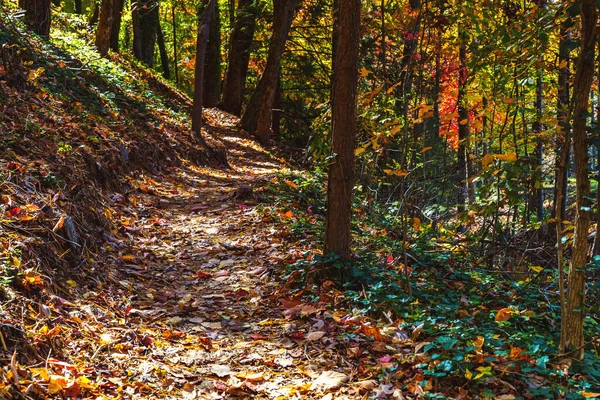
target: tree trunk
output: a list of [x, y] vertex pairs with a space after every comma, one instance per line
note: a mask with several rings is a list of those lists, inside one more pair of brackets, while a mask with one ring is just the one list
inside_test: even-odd
[[77, 14], [81, 14], [83, 13], [82, 6], [82, 0], [74, 0], [75, 12]]
[[354, 157], [356, 134], [356, 112], [358, 69], [358, 54], [360, 38], [360, 16], [361, 4], [360, 0], [339, 0], [337, 14], [338, 35], [335, 52], [332, 103], [332, 158], [329, 165], [328, 178], [326, 227], [324, 250], [325, 255], [332, 253], [338, 256], [342, 260], [348, 260], [351, 255], [352, 194], [354, 182]]
[[203, 98], [203, 107], [215, 107], [219, 99], [221, 86], [221, 60], [220, 19], [218, 2], [215, 2], [214, 9], [214, 14], [211, 20], [208, 43], [207, 48], [205, 62]]
[[266, 66], [262, 74], [255, 90], [243, 114], [241, 122], [242, 128], [249, 132], [253, 132], [262, 144], [267, 144], [271, 136], [272, 107], [274, 100], [276, 88], [281, 66], [281, 59], [298, 0], [274, 0], [274, 9], [273, 32], [270, 42]]
[[25, 11], [25, 16], [24, 21], [28, 28], [43, 37], [49, 37], [50, 29], [51, 15], [50, 4], [51, 4], [50, 0], [19, 0], [18, 6]]
[[134, 34], [134, 56], [151, 68], [154, 64], [154, 55], [158, 29], [159, 19], [159, 4], [151, 0], [139, 0], [133, 10]]
[[239, 0], [234, 24], [229, 43], [228, 63], [223, 84], [222, 98], [218, 105], [219, 108], [236, 115], [240, 115], [242, 107], [243, 97], [247, 73], [251, 47], [253, 40], [256, 22], [256, 9], [253, 0]]
[[197, 138], [202, 141], [201, 128], [202, 127], [203, 91], [205, 60], [206, 53], [209, 37], [211, 19], [213, 18], [216, 0], [209, 0], [204, 12], [198, 28], [197, 38], [194, 83], [194, 93], [192, 115], [192, 129]]
[[466, 45], [464, 42], [464, 34], [461, 33], [459, 53], [460, 64], [458, 76], [458, 96], [457, 100], [458, 106], [458, 157], [457, 180], [458, 187], [457, 194], [457, 207], [459, 212], [464, 210], [465, 204], [468, 199], [470, 202], [474, 201], [474, 191], [468, 181], [470, 172], [468, 167], [470, 163], [469, 156], [469, 136], [470, 132], [469, 119], [469, 112], [467, 107], [466, 92], [467, 75], [466, 56]]
[[575, 164], [576, 188], [576, 210], [575, 231], [570, 271], [568, 277], [568, 286], [566, 300], [566, 318], [562, 322], [564, 326], [564, 340], [560, 341], [565, 344], [564, 352], [569, 347], [573, 348], [576, 356], [583, 359], [584, 349], [584, 338], [583, 325], [585, 313], [585, 283], [586, 279], [585, 266], [587, 262], [588, 248], [588, 233], [591, 216], [589, 200], [590, 190], [590, 184], [588, 174], [588, 151], [586, 125], [589, 102], [589, 95], [594, 75], [594, 59], [596, 34], [597, 12], [595, 0], [578, 0], [582, 22], [581, 37], [581, 53], [577, 64], [573, 86], [573, 140]]
[[124, 0], [113, 0], [113, 8], [112, 25], [110, 37], [110, 49], [115, 52], [119, 52], [119, 37], [121, 25], [123, 8], [124, 6]]
[[170, 75], [168, 55], [165, 44], [164, 36], [159, 21], [159, 25], [157, 31], [157, 40], [158, 44], [162, 70], [163, 74], [162, 74], [165, 79], [169, 79]]
[[105, 57], [108, 53], [110, 44], [113, 12], [113, 0], [102, 0], [100, 7], [98, 23], [96, 33], [95, 44], [101, 57]]
[[171, 10], [172, 16], [173, 41], [173, 46], [174, 64], [175, 76], [175, 80], [177, 87], [179, 84], [178, 60], [177, 52], [177, 48], [176, 17], [175, 6], [173, 5]]

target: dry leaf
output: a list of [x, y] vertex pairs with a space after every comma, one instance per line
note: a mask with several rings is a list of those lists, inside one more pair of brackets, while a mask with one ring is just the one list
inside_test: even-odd
[[325, 371], [320, 374], [318, 378], [312, 382], [311, 387], [312, 390], [316, 390], [325, 391], [339, 387], [344, 382], [348, 379], [347, 375], [336, 371]]

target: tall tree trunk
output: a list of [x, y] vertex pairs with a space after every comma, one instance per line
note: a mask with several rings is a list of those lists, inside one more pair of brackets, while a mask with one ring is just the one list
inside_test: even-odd
[[[536, 120], [533, 124], [532, 129], [535, 136], [536, 144], [536, 159], [537, 163], [533, 181], [533, 196], [531, 204], [535, 211], [538, 223], [544, 220], [544, 210], [543, 206], [544, 200], [543, 177], [543, 150], [544, 152], [543, 140], [540, 136], [544, 128], [541, 121], [543, 114], [543, 69], [540, 67], [538, 71], [538, 76], [536, 82], [536, 98], [535, 102], [536, 116]], [[543, 16], [547, 7], [547, 0], [538, 0], [538, 4], [540, 11], [540, 17]], [[541, 67], [544, 61], [544, 57], [540, 55], [539, 62]]]
[[133, 10], [134, 36], [134, 56], [151, 68], [154, 64], [154, 57], [159, 21], [159, 3], [153, 0], [138, 0]]
[[77, 14], [81, 14], [83, 13], [82, 6], [82, 0], [74, 0], [75, 12]]
[[218, 2], [215, 2], [214, 10], [214, 14], [211, 20], [205, 63], [203, 97], [203, 107], [215, 107], [219, 99], [221, 86], [221, 61], [220, 18], [220, 14]]
[[178, 60], [177, 51], [177, 34], [176, 27], [177, 29], [176, 21], [176, 17], [175, 6], [173, 5], [171, 10], [172, 16], [173, 41], [173, 46], [174, 64], [175, 76], [175, 80], [177, 87], [179, 84]]
[[324, 250], [324, 254], [334, 253], [342, 260], [350, 259], [351, 254], [352, 191], [354, 184], [354, 157], [356, 134], [356, 111], [358, 68], [358, 53], [360, 38], [360, 16], [361, 4], [360, 0], [338, 0], [337, 23], [339, 29], [335, 52], [332, 103], [332, 159], [329, 166], [328, 179], [326, 228]]
[[223, 84], [222, 98], [218, 105], [219, 108], [236, 115], [240, 115], [242, 107], [245, 84], [248, 68], [251, 47], [253, 40], [256, 22], [257, 12], [254, 4], [254, 0], [239, 0], [235, 20], [229, 42], [228, 63]]
[[194, 83], [194, 92], [192, 116], [192, 129], [198, 140], [203, 141], [201, 133], [202, 122], [203, 96], [203, 91], [205, 60], [206, 53], [209, 37], [211, 19], [213, 18], [216, 0], [209, 0], [204, 10], [203, 15], [198, 28], [196, 51]]
[[474, 190], [468, 179], [471, 171], [469, 169], [470, 161], [469, 152], [470, 136], [469, 114], [466, 97], [467, 72], [466, 59], [466, 47], [464, 34], [461, 34], [459, 52], [460, 65], [458, 76], [458, 96], [457, 100], [458, 106], [458, 157], [457, 180], [458, 187], [457, 194], [457, 206], [459, 211], [464, 211], [465, 201], [474, 202]]
[[122, 15], [124, 4], [124, 0], [113, 0], [113, 8], [112, 25], [110, 37], [110, 49], [115, 52], [119, 52], [119, 36], [121, 27]]
[[113, 0], [102, 0], [100, 7], [98, 23], [96, 33], [95, 44], [101, 57], [105, 57], [108, 53], [110, 44], [113, 12]]
[[[586, 124], [589, 102], [589, 95], [594, 75], [594, 61], [596, 38], [597, 10], [595, 0], [578, 0], [582, 22], [581, 37], [581, 53], [577, 63], [573, 87], [572, 115], [573, 119], [573, 141], [575, 164], [576, 188], [576, 210], [575, 231], [571, 263], [568, 279], [568, 285], [566, 303], [566, 317], [563, 321], [565, 338], [560, 342], [573, 348], [579, 358], [583, 358], [584, 350], [584, 338], [583, 325], [585, 313], [585, 286], [586, 274], [584, 269], [587, 262], [588, 248], [588, 233], [591, 217], [589, 200], [590, 190], [590, 184], [588, 174], [588, 150]], [[567, 351], [566, 347], [560, 350]]]
[[242, 116], [241, 125], [246, 131], [255, 133], [260, 142], [264, 144], [268, 143], [271, 136], [272, 109], [276, 88], [281, 66], [281, 59], [289, 32], [298, 0], [274, 0], [274, 10], [273, 31], [269, 46], [266, 67], [262, 74], [255, 90]]
[[49, 37], [51, 19], [50, 0], [19, 0], [18, 4], [21, 9], [25, 10], [25, 16], [24, 21], [28, 28], [43, 37]]
[[157, 40], [158, 44], [162, 70], [163, 74], [162, 74], [165, 79], [169, 79], [170, 75], [168, 55], [165, 44], [164, 36], [159, 21], [159, 25], [157, 31]]

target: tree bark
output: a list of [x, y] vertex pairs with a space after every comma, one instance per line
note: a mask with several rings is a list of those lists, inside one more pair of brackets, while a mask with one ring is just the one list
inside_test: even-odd
[[50, 0], [19, 0], [18, 6], [25, 11], [25, 17], [24, 19], [25, 23], [29, 29], [43, 37], [49, 38], [51, 18]]
[[165, 44], [164, 36], [159, 21], [159, 25], [157, 31], [157, 40], [158, 44], [162, 70], [162, 74], [165, 79], [169, 79], [170, 75], [169, 62], [168, 55]]
[[466, 61], [466, 47], [464, 34], [461, 34], [459, 52], [460, 65], [458, 76], [458, 96], [457, 100], [458, 110], [458, 157], [457, 180], [458, 187], [457, 194], [457, 205], [458, 211], [464, 211], [465, 204], [467, 200], [471, 203], [474, 201], [474, 191], [472, 186], [468, 180], [471, 172], [469, 167], [470, 163], [469, 150], [470, 135], [469, 114], [466, 97], [467, 70]]
[[589, 95], [594, 75], [594, 61], [596, 38], [597, 9], [595, 0], [578, 0], [582, 22], [581, 37], [581, 53], [577, 64], [573, 86], [572, 116], [573, 120], [573, 141], [575, 164], [576, 188], [576, 208], [575, 231], [571, 263], [568, 279], [566, 302], [566, 318], [562, 322], [564, 326], [564, 340], [560, 341], [566, 345], [561, 351], [566, 351], [569, 346], [575, 351], [575, 355], [582, 359], [584, 352], [584, 338], [583, 325], [585, 313], [585, 284], [586, 279], [585, 266], [587, 262], [588, 250], [588, 233], [591, 217], [589, 197], [590, 193], [590, 184], [588, 174], [588, 150], [586, 126], [586, 122], [589, 103]]
[[159, 4], [152, 0], [139, 0], [134, 8], [132, 17], [134, 25], [134, 56], [151, 68], [154, 64], [154, 55], [158, 29], [159, 19]]
[[337, 14], [338, 18], [337, 23], [339, 29], [335, 52], [333, 89], [332, 94], [332, 158], [329, 167], [328, 178], [326, 228], [324, 248], [324, 255], [332, 253], [338, 256], [342, 260], [350, 259], [351, 253], [352, 194], [354, 183], [354, 157], [356, 134], [356, 112], [358, 69], [358, 54], [360, 38], [360, 16], [361, 4], [360, 0], [339, 0]]
[[176, 21], [176, 17], [175, 6], [173, 5], [171, 10], [172, 16], [173, 41], [173, 46], [174, 64], [175, 76], [175, 80], [177, 87], [179, 84], [178, 60], [177, 53], [177, 36], [176, 27], [177, 29]]
[[108, 53], [110, 45], [113, 11], [113, 0], [102, 0], [100, 7], [98, 23], [96, 33], [95, 44], [101, 57], [106, 57]]
[[110, 36], [110, 49], [115, 52], [119, 52], [119, 37], [121, 25], [123, 8], [124, 6], [124, 0], [113, 0], [113, 5], [112, 26]]
[[82, 0], [74, 0], [75, 12], [77, 14], [82, 14], [83, 10], [82, 9]]
[[209, 0], [204, 11], [203, 16], [198, 28], [197, 38], [194, 83], [194, 93], [192, 115], [192, 129], [197, 139], [203, 142], [201, 131], [202, 124], [203, 94], [205, 59], [208, 42], [209, 38], [210, 24], [213, 17], [216, 0]]
[[211, 20], [205, 62], [203, 97], [203, 107], [215, 107], [219, 99], [221, 86], [221, 57], [220, 22], [218, 1], [214, 4], [214, 14]]
[[251, 47], [253, 40], [256, 22], [256, 9], [253, 0], [239, 0], [234, 24], [229, 43], [228, 63], [223, 84], [222, 98], [218, 105], [219, 108], [236, 115], [240, 115], [242, 107], [245, 84], [248, 68]]
[[258, 139], [262, 144], [266, 144], [270, 140], [271, 134], [272, 111], [276, 88], [279, 77], [281, 65], [281, 59], [296, 7], [299, 0], [274, 0], [274, 9], [273, 32], [270, 42], [266, 66], [262, 74], [255, 90], [243, 114], [241, 122], [242, 128], [249, 132], [254, 133]]

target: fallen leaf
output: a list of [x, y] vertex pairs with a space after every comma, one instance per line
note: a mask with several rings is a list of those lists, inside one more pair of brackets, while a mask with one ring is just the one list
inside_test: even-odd
[[210, 367], [210, 371], [215, 375], [219, 377], [225, 377], [231, 375], [231, 371], [229, 366], [226, 365], [214, 364]]
[[325, 391], [339, 387], [344, 382], [348, 379], [348, 376], [342, 373], [335, 371], [329, 370], [331, 371], [325, 371], [320, 374], [319, 377], [312, 382], [311, 387], [312, 390], [316, 390]]

